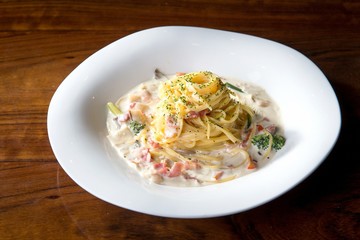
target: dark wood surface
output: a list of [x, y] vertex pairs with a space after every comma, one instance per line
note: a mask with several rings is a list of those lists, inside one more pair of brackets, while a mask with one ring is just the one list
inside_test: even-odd
[[[360, 2], [355, 0], [297, 1], [293, 0], [277, 1], [194, 0], [190, 1], [65, 1], [0, 1], [0, 239], [312, 239], [360, 239], [359, 142], [360, 104]], [[49, 102], [60, 83], [74, 68], [95, 51], [120, 38], [140, 30], [165, 25], [199, 26], [240, 32], [270, 39], [287, 45], [300, 51], [317, 64], [327, 77], [336, 92], [342, 111], [342, 129], [337, 143], [323, 164], [308, 178], [292, 190], [271, 202], [254, 209], [229, 216], [204, 219], [174, 219], [145, 215], [114, 206], [96, 198], [82, 189], [63, 171], [52, 152], [47, 135], [46, 119]]]

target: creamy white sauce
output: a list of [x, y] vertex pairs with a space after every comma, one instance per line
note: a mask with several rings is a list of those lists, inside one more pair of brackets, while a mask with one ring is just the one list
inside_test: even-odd
[[[158, 88], [161, 81], [153, 79], [137, 86], [124, 96], [119, 99], [116, 104], [123, 114], [115, 117], [110, 111], [107, 118], [108, 138], [111, 144], [122, 158], [142, 176], [152, 182], [160, 184], [175, 186], [201, 186], [225, 181], [240, 177], [255, 171], [257, 169], [248, 169], [248, 164], [245, 160], [245, 156], [235, 155], [231, 152], [239, 145], [224, 145], [224, 149], [207, 152], [206, 154], [223, 158], [223, 165], [228, 166], [235, 166], [225, 169], [216, 169], [200, 167], [201, 168], [194, 167], [186, 170], [180, 176], [172, 177], [161, 175], [149, 158], [150, 157], [148, 148], [143, 146], [139, 136], [135, 136], [133, 132], [129, 130], [129, 116], [126, 114], [130, 113], [130, 118], [143, 123], [147, 123], [151, 122], [151, 114], [155, 111], [155, 107], [159, 100], [158, 95]], [[256, 113], [256, 117], [262, 124], [270, 126], [275, 125], [277, 128], [277, 132], [282, 132], [278, 107], [263, 89], [250, 83], [235, 81], [231, 81], [231, 83], [241, 88], [246, 93], [237, 93], [240, 97], [242, 103], [251, 107]], [[257, 168], [261, 168], [274, 154], [273, 150], [267, 158], [263, 159], [264, 150], [258, 150], [255, 146], [250, 146], [248, 153], [257, 164]], [[193, 156], [196, 157], [196, 152]]]

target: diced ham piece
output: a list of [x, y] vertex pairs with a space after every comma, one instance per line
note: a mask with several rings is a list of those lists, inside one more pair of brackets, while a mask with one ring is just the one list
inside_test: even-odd
[[187, 119], [191, 119], [204, 116], [211, 111], [209, 109], [205, 109], [203, 110], [198, 112], [194, 111], [190, 111], [187, 115], [186, 117]]
[[130, 118], [130, 114], [131, 113], [127, 112], [123, 114], [122, 114], [118, 116], [117, 115], [117, 120], [119, 123], [120, 124], [123, 122], [125, 122], [129, 120]]
[[200, 183], [203, 181], [201, 181], [194, 176], [192, 176], [186, 172], [185, 172], [182, 174], [185, 179], [190, 180], [195, 180]]
[[134, 108], [136, 106], [136, 102], [131, 102], [129, 108], [130, 106], [130, 109]]
[[159, 163], [154, 163], [154, 168], [158, 174], [162, 175], [166, 175], [168, 171], [167, 164], [164, 162], [157, 162]]
[[181, 175], [183, 168], [184, 164], [183, 166], [183, 163], [179, 162], [175, 162], [171, 168], [168, 176], [171, 177], [176, 177]]
[[277, 129], [276, 130], [276, 125], [272, 124], [267, 126], [259, 125], [255, 126], [257, 127], [257, 132], [260, 132], [264, 130], [264, 129], [270, 133], [273, 134], [275, 133]]
[[166, 120], [165, 137], [168, 138], [174, 137], [177, 133], [178, 129], [178, 125], [177, 127], [176, 123], [172, 116], [171, 118], [170, 115]]
[[154, 141], [151, 139], [149, 139], [148, 142], [152, 147], [156, 149], [161, 147], [159, 143]]
[[148, 148], [146, 148], [142, 150], [141, 153], [141, 160], [145, 162], [151, 162], [152, 160], [151, 155]]
[[265, 128], [269, 133], [274, 134], [276, 131], [276, 126], [274, 125], [270, 125]]
[[200, 169], [201, 167], [202, 166], [198, 163], [193, 161], [186, 161], [184, 164], [184, 166], [185, 170], [189, 170]]
[[199, 116], [198, 112], [194, 111], [191, 111], [187, 113], [186, 117], [187, 119], [191, 119], [199, 117]]

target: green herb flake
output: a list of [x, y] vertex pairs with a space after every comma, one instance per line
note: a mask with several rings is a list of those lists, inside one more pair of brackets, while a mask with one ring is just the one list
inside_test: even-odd
[[254, 136], [252, 139], [252, 144], [256, 146], [259, 150], [260, 149], [264, 150], [268, 148], [269, 144], [269, 139], [270, 139], [269, 135], [265, 134], [261, 134]]
[[129, 123], [129, 129], [136, 135], [138, 135], [142, 129], [143, 130], [145, 128], [145, 124], [142, 124], [136, 121], [132, 120]]
[[273, 138], [273, 142], [272, 147], [276, 150], [280, 150], [285, 144], [286, 140], [283, 136], [279, 135], [274, 135]]
[[236, 87], [236, 86], [231, 84], [227, 82], [226, 85], [228, 88], [235, 90], [239, 92], [244, 93], [244, 91], [238, 87]]
[[[254, 145], [259, 149], [265, 150], [266, 149], [269, 147], [269, 143], [270, 137], [268, 134], [260, 134], [253, 137], [251, 142]], [[275, 150], [277, 151], [281, 149], [285, 144], [286, 140], [283, 136], [276, 134], [271, 136], [273, 136], [273, 142], [271, 147]]]

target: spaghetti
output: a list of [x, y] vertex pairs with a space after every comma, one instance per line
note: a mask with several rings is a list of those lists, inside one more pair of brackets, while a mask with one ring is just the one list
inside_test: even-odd
[[[258, 112], [258, 108], [246, 103], [246, 99], [250, 97], [254, 100], [255, 97], [242, 91], [235, 92], [228, 87], [230, 83], [225, 83], [220, 77], [208, 71], [202, 71], [185, 74], [179, 74], [163, 81], [153, 80], [143, 84], [122, 98], [113, 106], [120, 110], [112, 114], [108, 121], [109, 139], [123, 157], [127, 158], [145, 176], [159, 183], [173, 185], [200, 185], [223, 182], [234, 179], [251, 171], [255, 168], [254, 147], [251, 143], [252, 137], [262, 131], [272, 136], [268, 129], [274, 124]], [[263, 150], [268, 157], [272, 151], [271, 146]], [[261, 150], [257, 149], [257, 155], [261, 154]], [[263, 129], [259, 130], [259, 124]]]

